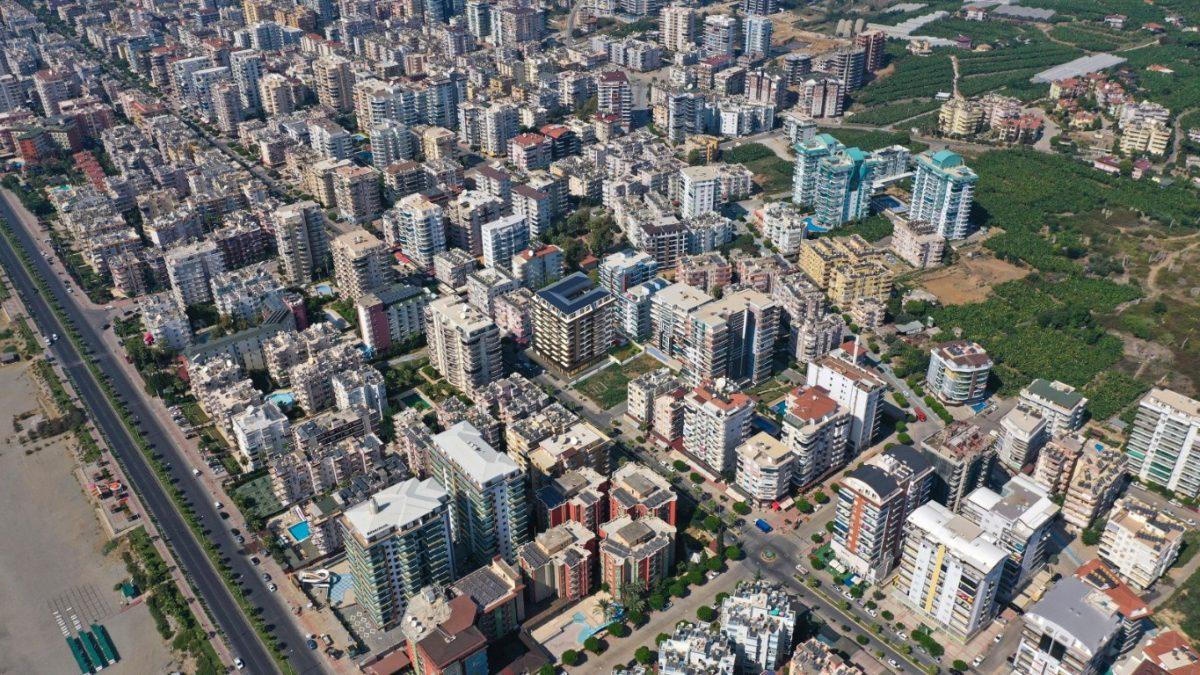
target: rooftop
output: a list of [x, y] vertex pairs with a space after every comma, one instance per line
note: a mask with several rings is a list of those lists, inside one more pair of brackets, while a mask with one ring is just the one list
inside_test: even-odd
[[982, 529], [965, 518], [952, 512], [944, 506], [936, 502], [928, 502], [914, 511], [908, 518], [909, 524], [919, 528], [925, 532], [926, 538], [946, 547], [951, 554], [985, 573], [990, 571], [1002, 563], [1008, 557], [1008, 553], [987, 539]]
[[453, 462], [477, 485], [483, 486], [497, 480], [520, 474], [519, 466], [506, 454], [497, 451], [489, 445], [478, 430], [468, 422], [463, 421], [456, 424], [449, 429], [434, 436], [433, 441], [436, 447]]
[[606, 290], [593, 284], [590, 278], [580, 272], [576, 272], [549, 286], [538, 291], [537, 296], [563, 314], [570, 315], [582, 310], [611, 296]]
[[1116, 611], [1117, 607], [1107, 596], [1074, 577], [1063, 577], [1047, 591], [1045, 595], [1028, 610], [1026, 621], [1040, 619], [1057, 626], [1076, 643], [1090, 654], [1095, 654], [1119, 628], [1121, 620]]
[[448, 501], [448, 493], [433, 479], [420, 480], [413, 478], [386, 488], [365, 501], [346, 510], [343, 516], [357, 533], [368, 539], [406, 529], [409, 525], [418, 521], [434, 511], [445, 506]]

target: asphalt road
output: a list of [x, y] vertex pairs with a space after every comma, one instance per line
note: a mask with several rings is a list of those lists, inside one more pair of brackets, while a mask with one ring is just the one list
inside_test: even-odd
[[[242, 576], [242, 586], [251, 603], [260, 607], [263, 618], [290, 652], [289, 661], [300, 674], [325, 672], [317, 654], [304, 647], [305, 640], [292, 621], [287, 610], [266, 588], [256, 568], [243, 556], [236, 553], [238, 545], [203, 488], [192, 476], [183, 453], [168, 441], [169, 436], [149, 408], [140, 385], [131, 382], [117, 362], [121, 356], [108, 352], [101, 339], [95, 317], [89, 317], [77, 304], [49, 263], [36, 253], [36, 244], [6, 200], [0, 197], [0, 216], [12, 223], [18, 244], [29, 252], [35, 273], [45, 280], [51, 292], [80, 335], [85, 348], [128, 407], [146, 441], [172, 465], [172, 481], [177, 483], [207, 529], [205, 533], [227, 557], [234, 571]], [[73, 344], [64, 337], [50, 349], [71, 378], [87, 410], [123, 466], [133, 486], [175, 552], [176, 558], [207, 606], [234, 653], [246, 663], [246, 673], [278, 673], [274, 661], [165, 490]], [[42, 333], [66, 336], [66, 331], [5, 238], [0, 238], [0, 259]]]

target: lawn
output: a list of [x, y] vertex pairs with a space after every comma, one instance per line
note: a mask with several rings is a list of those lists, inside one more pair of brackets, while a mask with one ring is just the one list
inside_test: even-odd
[[643, 355], [622, 366], [611, 365], [597, 372], [581, 382], [575, 385], [575, 389], [590, 399], [603, 409], [607, 410], [618, 405], [627, 399], [629, 381], [645, 373], [664, 367], [662, 363], [648, 355]]
[[938, 110], [942, 106], [940, 102], [927, 98], [880, 105], [856, 112], [849, 118], [853, 123], [886, 125], [891, 124]]
[[1184, 581], [1166, 603], [1165, 608], [1170, 614], [1177, 615], [1179, 628], [1193, 640], [1200, 640], [1200, 571], [1196, 571]]

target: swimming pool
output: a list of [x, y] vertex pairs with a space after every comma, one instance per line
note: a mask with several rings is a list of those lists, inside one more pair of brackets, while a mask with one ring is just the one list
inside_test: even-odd
[[295, 397], [293, 393], [289, 391], [274, 392], [268, 396], [269, 400], [273, 402], [278, 406], [284, 408], [289, 408], [295, 403]]
[[301, 543], [309, 538], [311, 534], [309, 522], [305, 520], [306, 521], [301, 521], [287, 528], [289, 533], [297, 543]]
[[770, 407], [771, 410], [777, 414], [782, 415], [786, 413], [787, 409], [787, 403], [786, 399], [781, 401]]
[[320, 295], [325, 296], [329, 296], [333, 295], [332, 287], [328, 284], [324, 283], [320, 283], [314, 287], [316, 292]]

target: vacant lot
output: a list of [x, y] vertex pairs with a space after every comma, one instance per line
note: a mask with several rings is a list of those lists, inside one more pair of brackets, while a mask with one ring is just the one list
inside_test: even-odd
[[576, 385], [575, 389], [590, 399], [603, 409], [608, 410], [624, 402], [627, 398], [629, 381], [645, 373], [665, 366], [655, 358], [645, 354], [622, 366], [612, 365], [594, 374]]
[[1029, 271], [979, 252], [975, 257], [964, 258], [951, 267], [934, 271], [922, 278], [922, 287], [937, 296], [943, 305], [957, 305], [983, 301], [988, 297], [993, 286], [1004, 282], [1022, 278], [1027, 275]]
[[84, 627], [94, 620], [106, 626], [122, 659], [109, 673], [160, 673], [182, 670], [156, 632], [153, 621], [144, 605], [122, 607], [113, 586], [127, 577], [118, 552], [102, 553], [106, 539], [91, 505], [74, 475], [73, 442], [63, 438], [20, 445], [12, 428], [12, 415], [30, 410], [37, 404], [23, 364], [0, 368], [0, 451], [0, 509], [10, 516], [0, 520], [0, 536], [8, 545], [0, 546], [0, 605], [5, 611], [5, 620], [0, 623], [0, 673], [77, 673], [77, 667], [65, 643], [62, 625], [74, 633], [76, 620]]

